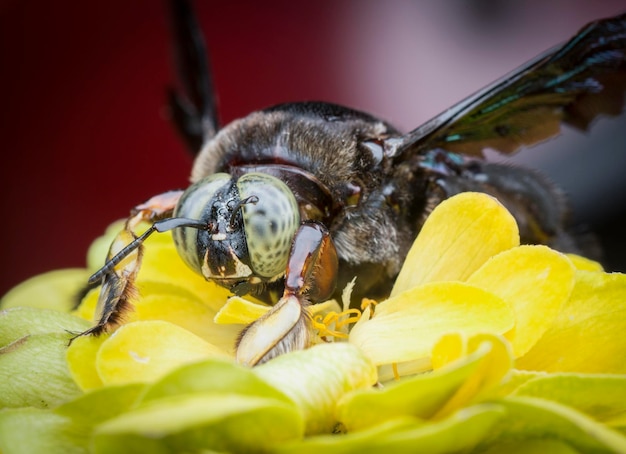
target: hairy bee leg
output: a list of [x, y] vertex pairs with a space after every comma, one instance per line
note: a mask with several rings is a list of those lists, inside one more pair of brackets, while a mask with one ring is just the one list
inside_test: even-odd
[[[96, 324], [91, 328], [75, 336], [98, 335], [118, 325], [122, 316], [130, 307], [130, 301], [136, 294], [134, 283], [140, 267], [143, 253], [142, 242], [151, 232], [170, 230], [171, 226], [159, 227], [159, 223], [173, 223], [167, 217], [172, 215], [177, 202], [183, 191], [170, 191], [153, 197], [146, 202], [135, 207], [131, 211], [131, 215], [127, 220], [122, 231], [120, 231], [111, 244], [104, 266], [90, 277], [86, 290], [102, 285], [96, 308]], [[148, 231], [139, 237], [135, 232], [137, 227], [141, 222], [155, 222]], [[186, 220], [180, 220], [176, 219], [179, 223]]]
[[330, 298], [335, 289], [338, 264], [338, 258], [334, 244], [326, 227], [318, 223], [310, 222], [301, 225], [293, 240], [285, 277], [285, 288], [283, 296], [273, 308], [243, 331], [237, 345], [236, 358], [239, 363], [250, 366], [258, 365], [280, 355], [291, 351], [304, 349], [311, 345], [311, 322], [306, 307], [312, 302], [319, 302]]

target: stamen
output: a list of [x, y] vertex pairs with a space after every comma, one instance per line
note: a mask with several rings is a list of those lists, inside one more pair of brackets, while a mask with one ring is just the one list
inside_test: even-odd
[[323, 318], [321, 314], [316, 315], [313, 319], [313, 327], [318, 330], [321, 337], [327, 336], [331, 336], [344, 339], [348, 338], [347, 330], [341, 330], [348, 325], [356, 323], [362, 315], [360, 310], [356, 309], [349, 309], [338, 313], [334, 311], [327, 313]]
[[393, 362], [395, 363], [391, 363], [391, 365], [395, 381], [400, 379], [400, 375], [398, 370], [398, 366], [397, 363]]
[[[356, 323], [360, 318], [362, 314], [358, 309], [349, 309], [346, 311], [341, 312], [343, 313], [338, 314], [336, 328], [339, 329], [347, 325]], [[342, 320], [338, 318], [343, 316], [347, 316], [348, 317]], [[350, 316], [351, 313], [354, 316]]]
[[325, 337], [329, 336], [341, 338], [347, 338], [347, 334], [343, 333], [330, 329], [329, 325], [324, 322], [327, 320], [322, 320], [322, 315], [316, 315], [312, 321], [313, 327], [317, 330], [320, 337]]
[[372, 314], [375, 310], [375, 306], [379, 303], [377, 301], [369, 298], [363, 298], [361, 304], [361, 311], [365, 311], [365, 309], [370, 306]]

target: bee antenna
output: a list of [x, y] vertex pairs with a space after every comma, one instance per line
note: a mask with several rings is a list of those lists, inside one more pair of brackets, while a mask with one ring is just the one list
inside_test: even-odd
[[206, 222], [185, 218], [167, 218], [155, 222], [142, 234], [122, 249], [114, 256], [106, 262], [104, 266], [97, 271], [89, 278], [88, 283], [89, 286], [97, 285], [104, 276], [110, 273], [112, 269], [143, 243], [152, 233], [157, 232], [162, 233], [180, 227], [189, 227], [207, 231], [210, 227]]
[[257, 195], [252, 195], [244, 199], [239, 201], [234, 208], [231, 214], [229, 222], [229, 227], [234, 230], [235, 224], [235, 218], [239, 210], [245, 205], [250, 203], [254, 204], [258, 203], [259, 199]]

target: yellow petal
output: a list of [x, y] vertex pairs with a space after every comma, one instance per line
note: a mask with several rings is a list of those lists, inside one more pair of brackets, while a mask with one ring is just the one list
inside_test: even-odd
[[439, 339], [433, 349], [432, 354], [432, 365], [435, 370], [469, 355], [480, 350], [486, 350], [497, 357], [497, 364], [504, 367], [505, 371], [509, 370], [512, 363], [511, 357], [510, 344], [502, 337], [494, 334], [486, 333], [480, 333], [469, 336], [458, 332], [446, 334]]
[[442, 336], [435, 345], [432, 352], [432, 368], [436, 370], [448, 364], [465, 357], [470, 353], [468, 350], [468, 336], [463, 333], [457, 332], [455, 333], [449, 333]]
[[[216, 324], [249, 324], [255, 321], [270, 310], [271, 306], [263, 303], [255, 302], [255, 301], [237, 296], [233, 296], [227, 300], [226, 304], [216, 313], [214, 320]], [[340, 312], [341, 308], [335, 300], [328, 300], [328, 301], [308, 306], [307, 309], [311, 315], [320, 314], [325, 314], [331, 312]]]
[[600, 272], [604, 270], [601, 264], [597, 262], [581, 256], [574, 254], [566, 254], [568, 258], [572, 261], [573, 265], [579, 270], [590, 271], [598, 271]]
[[72, 377], [81, 389], [85, 391], [96, 389], [102, 387], [103, 383], [96, 369], [96, 359], [97, 353], [103, 343], [108, 337], [104, 335], [99, 337], [91, 336], [83, 336], [76, 338], [68, 348], [66, 354], [66, 360]]
[[336, 300], [328, 300], [321, 303], [314, 304], [307, 306], [307, 310], [313, 315], [319, 314], [321, 315], [326, 314], [332, 312], [339, 312], [343, 309]]
[[576, 283], [569, 300], [565, 304], [551, 327], [530, 351], [516, 362], [519, 369], [533, 370], [599, 373], [626, 373], [626, 285], [626, 275], [618, 273], [610, 274], [591, 271], [576, 271]]
[[395, 296], [403, 291], [428, 282], [459, 280], [465, 280], [488, 259], [495, 254], [519, 245], [519, 230], [513, 217], [495, 198], [479, 193], [462, 193], [444, 201], [430, 214], [410, 251], [390, 295]]
[[87, 293], [80, 304], [72, 313], [72, 314], [91, 322], [96, 322], [96, 313], [95, 315], [98, 299], [99, 293], [99, 289], [94, 289]]
[[[170, 235], [159, 238], [160, 242], [150, 243], [152, 237], [146, 243], [144, 256], [141, 269], [137, 277], [138, 284], [144, 282], [156, 282], [178, 286], [195, 295], [196, 298], [216, 311], [220, 309], [231, 294], [229, 290], [206, 280], [199, 274], [193, 271], [183, 262], [176, 249]], [[164, 240], [170, 236], [169, 242]]]
[[484, 332], [502, 334], [514, 326], [514, 315], [508, 304], [498, 297], [479, 288], [466, 284], [454, 282], [444, 282], [424, 285], [403, 293], [379, 304], [372, 319], [354, 326], [350, 334], [350, 341], [361, 348], [376, 365], [403, 362], [428, 357], [437, 340], [445, 333], [457, 331], [469, 334]]
[[[141, 320], [163, 320], [176, 324], [201, 337], [208, 342], [227, 352], [233, 352], [236, 339], [241, 328], [234, 326], [217, 325], [213, 320], [216, 313], [211, 305], [205, 305], [198, 297], [181, 286], [166, 283], [143, 280], [138, 285], [139, 294], [137, 298], [133, 299], [127, 312], [123, 314], [121, 320], [123, 324]], [[97, 304], [99, 289], [89, 293], [74, 314], [93, 322], [99, 318], [99, 314], [94, 314]]]
[[[141, 267], [137, 277], [137, 282], [140, 287], [143, 282], [156, 282], [177, 286], [194, 295], [204, 303], [210, 305], [216, 310], [223, 305], [230, 294], [228, 290], [204, 279], [204, 277], [189, 268], [180, 257], [173, 242], [171, 232], [161, 234], [155, 233], [144, 242], [144, 254]], [[108, 250], [112, 242], [123, 228], [123, 221], [117, 221], [109, 226], [104, 234], [93, 242], [88, 253], [88, 262], [91, 269], [97, 269], [104, 265]], [[146, 230], [151, 224], [142, 222], [135, 232], [139, 234]]]
[[215, 312], [212, 308], [195, 300], [172, 293], [156, 293], [150, 292], [145, 297], [141, 298], [136, 302], [134, 310], [127, 318], [126, 322], [138, 320], [162, 320], [172, 323], [185, 329], [224, 351], [233, 354], [236, 340], [242, 327], [231, 325], [219, 325], [214, 322]]
[[160, 321], [140, 321], [127, 324], [121, 327], [103, 343], [98, 352], [96, 359], [96, 368], [104, 384], [122, 384], [136, 382], [148, 382], [156, 380], [180, 365], [212, 357], [226, 357], [225, 353], [186, 330], [171, 323]]
[[214, 320], [216, 324], [249, 324], [253, 322], [270, 310], [271, 306], [258, 304], [243, 298], [237, 296], [233, 296], [227, 300], [226, 304], [216, 313]]
[[515, 328], [505, 335], [512, 345], [514, 356], [519, 357], [528, 351], [546, 331], [557, 315], [562, 305], [568, 298], [574, 285], [574, 268], [569, 259], [563, 255], [545, 246], [521, 246], [498, 254], [488, 261], [467, 280], [467, 282], [491, 292], [511, 304], [516, 316]]

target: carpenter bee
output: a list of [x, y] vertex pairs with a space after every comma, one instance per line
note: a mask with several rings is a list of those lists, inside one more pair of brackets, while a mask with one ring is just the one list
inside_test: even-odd
[[[89, 279], [89, 289], [101, 285], [96, 326], [81, 334], [98, 334], [115, 325], [128, 305], [135, 278], [141, 263], [143, 241], [154, 232], [171, 231], [180, 256], [194, 271], [239, 295], [252, 294], [275, 305], [267, 314], [244, 330], [238, 343], [237, 360], [253, 366], [290, 350], [306, 348], [309, 344], [310, 323], [305, 307], [334, 296], [356, 275], [355, 300], [387, 296], [411, 245], [430, 211], [443, 200], [462, 191], [480, 191], [497, 197], [517, 219], [523, 243], [543, 243], [563, 251], [581, 252], [584, 245], [568, 226], [566, 205], [559, 191], [536, 171], [483, 161], [486, 147], [508, 154], [558, 134], [562, 122], [584, 130], [600, 114], [616, 115], [621, 113], [626, 82], [626, 14], [590, 23], [568, 42], [551, 49], [407, 134], [371, 115], [342, 106], [320, 102], [282, 104], [258, 111], [222, 127], [218, 123], [209, 68], [203, 38], [188, 3], [174, 0], [171, 6], [178, 67], [184, 93], [171, 91], [169, 103], [174, 123], [191, 149], [198, 150], [191, 174], [192, 185], [188, 189], [163, 193], [133, 208], [123, 230], [112, 243], [105, 265]], [[149, 221], [152, 227], [139, 236], [135, 232], [138, 223]]]

